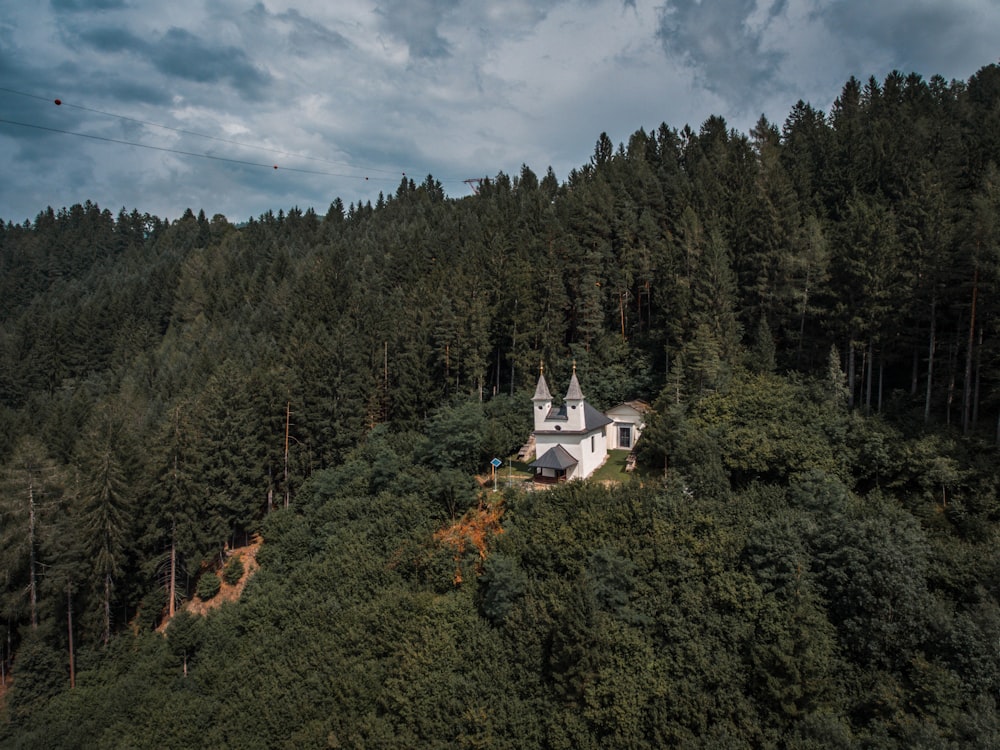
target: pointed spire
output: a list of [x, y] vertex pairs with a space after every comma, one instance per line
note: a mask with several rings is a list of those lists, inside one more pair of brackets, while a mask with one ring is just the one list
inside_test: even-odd
[[584, 399], [576, 373], [576, 362], [574, 359], [572, 374], [565, 400], [567, 401], [576, 400], [582, 401]]
[[544, 377], [544, 364], [540, 362], [539, 372], [540, 372], [536, 390], [532, 400], [535, 401], [551, 401], [553, 400]]

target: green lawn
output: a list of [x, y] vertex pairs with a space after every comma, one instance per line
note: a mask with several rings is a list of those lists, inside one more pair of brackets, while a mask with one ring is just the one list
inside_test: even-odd
[[626, 473], [625, 468], [626, 464], [626, 460], [629, 454], [629, 450], [613, 450], [608, 452], [608, 460], [593, 474], [591, 478], [598, 481], [613, 481], [622, 482], [632, 480], [632, 474]]
[[[590, 478], [599, 481], [606, 481], [625, 482], [642, 476], [643, 470], [638, 468], [635, 472], [626, 473], [625, 468], [627, 458], [629, 454], [629, 450], [613, 450], [608, 452], [608, 460]], [[531, 480], [533, 476], [533, 471], [526, 462], [519, 461], [513, 457], [509, 457], [497, 472], [500, 486], [506, 485], [509, 476], [514, 484]]]

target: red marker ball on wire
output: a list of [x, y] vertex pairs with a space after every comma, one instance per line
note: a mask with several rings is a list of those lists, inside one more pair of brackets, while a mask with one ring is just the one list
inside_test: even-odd
[[60, 101], [62, 100], [57, 98], [57, 99], [54, 100], [54, 104], [57, 106], [61, 106], [62, 102]]

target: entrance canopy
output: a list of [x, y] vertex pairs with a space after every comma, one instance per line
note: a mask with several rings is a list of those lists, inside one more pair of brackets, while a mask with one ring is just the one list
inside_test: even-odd
[[537, 469], [545, 469], [560, 470], [564, 471], [578, 464], [578, 461], [561, 445], [555, 445], [530, 464], [530, 467]]

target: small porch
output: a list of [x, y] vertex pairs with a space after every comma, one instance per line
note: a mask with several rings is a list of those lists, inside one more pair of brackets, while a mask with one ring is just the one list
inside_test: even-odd
[[548, 475], [542, 472], [544, 471], [539, 468], [533, 478], [533, 483], [540, 485], [554, 485], [568, 481], [567, 480], [566, 473], [557, 471], [554, 475]]
[[534, 469], [534, 482], [538, 484], [556, 484], [567, 481], [571, 476], [573, 471], [579, 462], [560, 445], [556, 445], [537, 458], [529, 466]]

